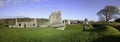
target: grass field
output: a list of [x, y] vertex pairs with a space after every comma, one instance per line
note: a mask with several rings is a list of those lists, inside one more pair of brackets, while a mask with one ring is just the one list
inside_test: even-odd
[[[83, 25], [67, 25], [66, 29], [64, 30], [59, 30], [48, 28], [12, 28], [2, 27], [1, 25], [0, 30], [0, 42], [97, 42], [101, 40], [104, 40], [103, 37], [106, 36], [104, 37], [108, 36], [106, 37], [113, 36], [110, 38], [115, 38], [115, 40], [119, 39], [115, 37], [118, 36], [120, 33], [120, 32], [112, 27], [108, 26], [105, 27], [107, 29], [105, 29], [102, 31], [94, 31], [98, 29], [93, 30], [83, 31], [82, 26]], [[112, 39], [108, 39], [109, 41], [111, 40], [114, 41]], [[100, 28], [105, 28], [103, 27]], [[110, 28], [112, 29], [109, 29]]]

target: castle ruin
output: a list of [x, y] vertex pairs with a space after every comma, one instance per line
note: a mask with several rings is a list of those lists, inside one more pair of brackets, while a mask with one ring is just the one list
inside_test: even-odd
[[61, 13], [61, 11], [56, 11], [52, 12], [49, 18], [49, 22], [50, 26], [56, 29], [60, 29], [64, 30], [65, 26], [62, 22]]
[[15, 18], [15, 25], [9, 25], [9, 27], [16, 28], [22, 28], [33, 27], [37, 27], [37, 19], [32, 20], [29, 22], [18, 22], [17, 18], [16, 20]]

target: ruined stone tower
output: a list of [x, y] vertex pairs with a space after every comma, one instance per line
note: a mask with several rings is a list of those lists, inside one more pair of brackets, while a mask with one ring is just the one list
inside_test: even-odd
[[61, 11], [56, 11], [52, 12], [49, 18], [49, 21], [50, 25], [53, 24], [62, 24]]
[[62, 22], [61, 13], [61, 11], [55, 11], [53, 12], [52, 12], [49, 18], [49, 22], [51, 27], [53, 27], [55, 29], [59, 29], [64, 30], [65, 26]]

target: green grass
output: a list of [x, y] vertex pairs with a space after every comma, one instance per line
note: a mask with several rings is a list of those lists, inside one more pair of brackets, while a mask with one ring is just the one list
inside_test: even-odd
[[83, 30], [83, 26], [80, 24], [73, 24], [71, 25], [67, 25], [65, 29], [66, 30], [81, 30], [79, 31]]
[[[106, 33], [108, 37], [109, 36], [113, 34], [118, 35], [120, 34], [119, 31], [118, 32], [115, 28], [108, 26], [103, 27], [106, 28], [101, 31], [98, 31], [98, 28], [97, 28], [93, 30], [83, 31], [82, 26], [83, 28], [83, 26], [79, 24], [80, 25], [74, 24], [76, 25], [67, 25], [65, 30], [58, 30], [50, 28], [14, 28], [0, 27], [0, 42], [90, 42], [94, 41], [95, 42], [99, 41], [99, 39], [101, 39], [104, 35], [106, 38]], [[102, 27], [101, 27], [99, 28], [104, 28]]]
[[75, 35], [73, 34], [80, 32], [78, 31], [74, 31], [68, 30], [62, 31], [64, 30], [58, 30], [47, 28], [0, 28], [0, 41], [3, 42], [42, 42], [40, 41], [45, 42], [59, 42], [63, 41], [66, 42], [64, 41], [74, 40], [70, 37], [73, 36]]

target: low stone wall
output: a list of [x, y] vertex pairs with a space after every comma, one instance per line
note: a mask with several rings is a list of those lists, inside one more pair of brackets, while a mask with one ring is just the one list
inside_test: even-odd
[[64, 30], [66, 26], [63, 24], [53, 24], [55, 25], [50, 25], [52, 28], [57, 29]]

